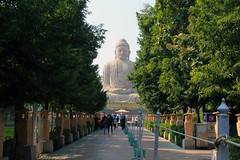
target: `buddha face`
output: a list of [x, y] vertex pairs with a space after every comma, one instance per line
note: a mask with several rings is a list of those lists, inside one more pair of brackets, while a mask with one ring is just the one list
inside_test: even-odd
[[120, 46], [118, 47], [117, 47], [115, 52], [117, 59], [125, 60], [129, 59], [130, 51], [128, 47], [126, 46]]

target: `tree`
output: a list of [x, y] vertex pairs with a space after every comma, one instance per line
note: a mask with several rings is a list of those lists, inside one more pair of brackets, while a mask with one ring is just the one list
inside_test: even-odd
[[[141, 99], [150, 109], [156, 111], [159, 107], [162, 112], [168, 112], [176, 106], [180, 109], [185, 107], [184, 93], [188, 88], [188, 80], [191, 78], [189, 74], [191, 68], [192, 58], [197, 56], [182, 49], [189, 47], [185, 44], [192, 38], [187, 38], [183, 40], [183, 36], [189, 33], [187, 29], [188, 23], [188, 8], [195, 3], [192, 1], [157, 1], [154, 8], [147, 6], [145, 10], [142, 11], [142, 14], [138, 14], [139, 26], [141, 32], [139, 42], [142, 48], [138, 52], [139, 60], [138, 58], [135, 64], [135, 71], [131, 78], [137, 89], [140, 95]], [[174, 40], [181, 44], [174, 44], [174, 46], [181, 46], [172, 48]]]
[[[101, 90], [101, 83], [97, 71], [97, 66], [92, 65], [93, 60], [97, 55], [97, 50], [103, 43], [105, 31], [101, 25], [97, 26], [93, 26], [86, 23], [85, 17], [88, 13], [86, 9], [87, 0], [58, 0], [54, 1], [50, 0], [7, 0], [9, 1], [0, 0], [0, 20], [1, 22], [0, 29], [2, 33], [0, 36], [0, 91], [0, 107], [6, 107], [13, 106], [16, 110], [24, 108], [24, 104], [44, 104], [47, 106], [51, 102], [56, 104], [53, 109], [63, 109], [67, 106], [70, 106], [78, 111], [84, 111], [90, 113], [101, 110], [105, 106], [106, 100], [106, 93]], [[92, 99], [85, 98], [81, 98], [90, 96]], [[77, 105], [79, 101], [83, 105]], [[81, 92], [88, 89], [88, 92]], [[16, 140], [19, 137], [15, 135]]]
[[196, 42], [199, 47], [201, 53], [204, 57], [205, 61], [202, 65], [194, 69], [191, 74], [192, 74], [194, 84], [197, 84], [199, 89], [200, 97], [209, 100], [212, 104], [215, 109], [219, 106], [223, 97], [227, 97], [227, 99], [232, 106], [236, 106], [239, 105], [239, 93], [238, 87], [239, 67], [239, 59], [240, 61], [239, 52], [239, 33], [239, 12], [240, 2], [235, 0], [219, 1], [215, 0], [211, 1], [206, 1], [198, 0], [196, 5], [191, 7], [190, 10], [192, 15], [190, 19], [190, 26], [193, 34], [196, 38]]
[[[91, 74], [97, 74], [97, 69], [92, 69], [88, 70], [92, 64], [93, 59], [97, 56], [97, 50], [103, 42], [105, 30], [102, 29], [102, 25], [97, 26], [93, 26], [86, 23], [85, 17], [88, 13], [86, 9], [86, 0], [79, 1], [75, 0], [67, 1], [35, 1], [37, 0], [21, 1], [1, 1], [1, 14], [0, 18], [2, 23], [0, 30], [4, 33], [0, 36], [1, 68], [0, 74], [1, 78], [0, 89], [2, 106], [13, 105], [17, 108], [27, 102], [32, 103], [45, 103], [46, 105], [53, 100], [58, 102], [62, 107], [69, 103], [70, 97], [78, 93], [73, 91], [81, 88], [82, 82]], [[96, 82], [101, 83], [95, 75]], [[82, 77], [83, 73], [89, 73]], [[93, 88], [96, 86], [87, 86]]]

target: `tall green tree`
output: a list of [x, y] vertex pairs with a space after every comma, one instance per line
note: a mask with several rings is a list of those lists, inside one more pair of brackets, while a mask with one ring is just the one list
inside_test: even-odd
[[[188, 34], [188, 8], [195, 3], [192, 1], [157, 1], [154, 8], [148, 7], [139, 14], [137, 14], [139, 23], [139, 27], [141, 32], [139, 42], [141, 48], [138, 52], [138, 58], [135, 64], [135, 71], [132, 75], [132, 82], [136, 84], [137, 91], [139, 92], [141, 99], [153, 112], [160, 108], [162, 113], [163, 112], [173, 109], [173, 107], [178, 106], [178, 108], [186, 107], [184, 103], [184, 93], [188, 87], [188, 81], [190, 77], [189, 73], [191, 68], [189, 57], [190, 56], [196, 57], [196, 55], [191, 55], [180, 50], [187, 47], [186, 42], [190, 40], [182, 41], [180, 33]], [[168, 46], [180, 46], [172, 43], [178, 39], [178, 43], [182, 43], [182, 48], [178, 47], [173, 48]]]
[[[71, 96], [80, 97], [82, 96], [78, 90], [84, 89], [84, 82], [90, 75], [94, 75], [92, 81], [101, 85], [99, 78], [97, 78], [97, 66], [92, 66], [93, 59], [97, 57], [97, 50], [103, 42], [105, 31], [101, 25], [97, 26], [90, 25], [86, 23], [85, 17], [88, 13], [86, 4], [88, 0], [62, 0], [53, 1], [49, 0], [28, 0], [24, 1], [20, 0], [13, 1], [1, 1], [0, 6], [0, 18], [1, 24], [0, 29], [3, 34], [0, 35], [0, 42], [1, 66], [0, 71], [1, 81], [0, 79], [1, 106], [6, 106], [13, 105], [17, 108], [22, 107], [24, 103], [45, 103], [46, 105], [53, 100], [59, 103], [60, 107], [70, 103]], [[83, 111], [87, 106], [81, 106]], [[93, 84], [87, 87], [94, 88]], [[103, 93], [99, 90], [99, 94]]]
[[240, 12], [240, 2], [236, 0], [222, 0], [218, 1], [216, 0], [208, 1], [198, 0], [195, 6], [192, 6], [190, 9], [192, 15], [190, 18], [190, 26], [193, 34], [196, 38], [196, 42], [199, 47], [201, 53], [204, 57], [205, 61], [202, 65], [196, 68], [192, 71], [192, 79], [193, 83], [198, 85], [200, 97], [208, 100], [213, 106], [216, 109], [221, 102], [222, 97], [226, 97], [231, 107], [239, 106], [239, 88], [237, 87], [239, 83], [238, 81], [239, 77], [239, 65], [240, 59], [239, 52], [240, 42], [239, 38], [240, 32], [239, 28], [240, 20], [239, 16]]

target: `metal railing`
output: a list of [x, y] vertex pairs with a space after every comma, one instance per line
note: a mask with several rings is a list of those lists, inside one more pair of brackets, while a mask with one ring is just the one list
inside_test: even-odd
[[140, 144], [139, 148], [141, 152], [140, 158], [141, 160], [145, 157], [142, 156], [142, 141], [141, 143], [142, 135], [143, 131], [142, 133], [144, 123], [146, 123], [152, 126], [156, 126], [155, 133], [154, 153], [154, 160], [158, 160], [158, 147], [159, 131], [159, 127], [164, 128], [164, 129], [175, 133], [183, 136], [188, 137], [205, 142], [214, 145], [217, 149], [217, 159], [220, 160], [229, 160], [229, 144], [240, 148], [240, 144], [234, 142], [228, 139], [229, 135], [229, 129], [228, 131], [229, 125], [229, 117], [228, 113], [229, 109], [225, 103], [225, 99], [222, 99], [222, 103], [218, 108], [219, 113], [218, 116], [218, 138], [217, 138], [213, 141], [211, 141], [197, 137], [196, 137], [179, 132], [165, 127], [160, 125], [160, 114], [158, 110], [156, 118], [156, 124], [149, 123], [145, 121], [143, 116], [142, 115], [141, 111], [139, 111], [139, 120], [138, 131], [139, 129], [138, 136], [139, 144]]

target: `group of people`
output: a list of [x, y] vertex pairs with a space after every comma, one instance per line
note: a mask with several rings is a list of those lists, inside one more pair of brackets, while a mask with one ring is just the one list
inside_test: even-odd
[[123, 116], [119, 115], [110, 114], [106, 116], [106, 115], [103, 116], [101, 122], [102, 128], [104, 128], [104, 134], [106, 134], [106, 130], [107, 130], [109, 135], [110, 132], [110, 130], [112, 135], [113, 133], [113, 127], [115, 131], [116, 128], [118, 128], [119, 121], [120, 119], [120, 123], [123, 130], [125, 127], [126, 118], [125, 115], [121, 115]]

